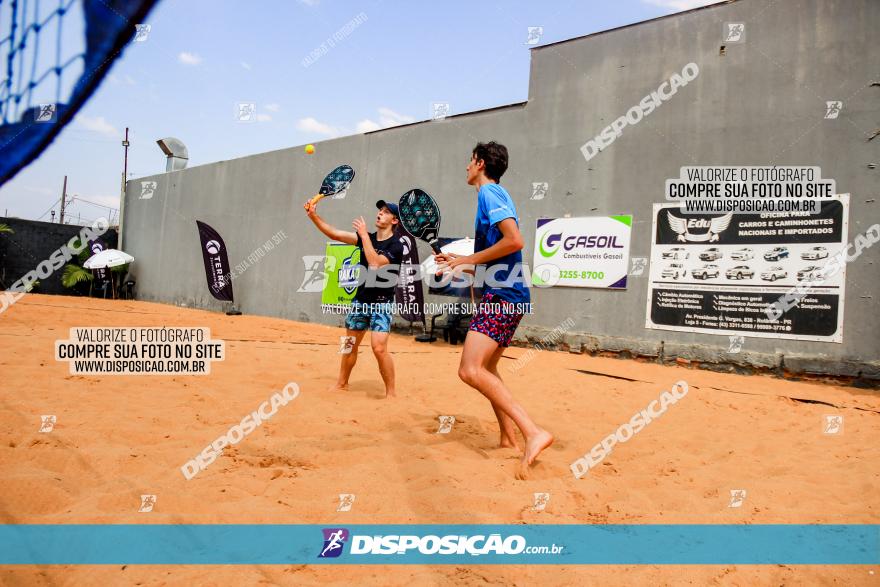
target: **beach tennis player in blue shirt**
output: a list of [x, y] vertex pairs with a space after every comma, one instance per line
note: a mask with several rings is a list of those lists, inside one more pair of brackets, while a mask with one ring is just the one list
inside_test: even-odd
[[514, 203], [507, 191], [497, 183], [508, 168], [508, 152], [505, 146], [494, 142], [476, 144], [467, 167], [467, 183], [477, 190], [477, 205], [474, 254], [465, 256], [444, 253], [434, 256], [439, 268], [449, 270], [457, 268], [473, 273], [476, 265], [487, 265], [486, 282], [480, 303], [470, 325], [464, 345], [458, 373], [461, 380], [482, 393], [491, 403], [500, 427], [500, 446], [518, 448], [514, 424], [523, 434], [525, 446], [516, 477], [525, 480], [529, 468], [541, 452], [552, 444], [554, 437], [535, 423], [515, 399], [500, 377], [497, 366], [504, 350], [509, 344], [519, 323], [530, 304], [530, 293], [522, 271], [522, 249], [524, 244]]

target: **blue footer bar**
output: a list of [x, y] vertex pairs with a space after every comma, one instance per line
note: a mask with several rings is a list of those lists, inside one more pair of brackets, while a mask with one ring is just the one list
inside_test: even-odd
[[389, 525], [192, 525], [139, 524], [133, 525], [0, 525], [0, 564], [457, 564], [880, 564], [880, 525]]

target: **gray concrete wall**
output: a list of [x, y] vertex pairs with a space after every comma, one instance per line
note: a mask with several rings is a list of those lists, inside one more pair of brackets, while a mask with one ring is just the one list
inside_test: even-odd
[[[324, 202], [319, 211], [328, 221], [347, 229], [354, 214], [372, 215], [377, 198], [397, 198], [410, 187], [420, 187], [437, 197], [443, 210], [442, 235], [472, 235], [475, 193], [465, 182], [465, 164], [476, 141], [497, 140], [509, 146], [511, 165], [502, 182], [517, 202], [526, 240], [525, 259], [531, 263], [535, 220], [540, 216], [634, 214], [631, 256], [650, 256], [652, 202], [662, 202], [664, 182], [685, 165], [816, 165], [837, 182], [838, 193], [851, 192], [849, 238], [880, 220], [877, 199], [880, 170], [867, 165], [880, 162], [880, 140], [867, 141], [880, 119], [880, 88], [868, 85], [879, 78], [876, 35], [880, 21], [880, 2], [873, 0], [742, 0], [534, 49], [527, 103], [317, 143], [315, 155], [305, 156], [302, 146], [130, 181], [125, 203], [124, 248], [135, 256], [140, 298], [203, 308], [222, 309], [207, 291], [194, 219], [212, 224], [226, 239], [234, 266], [280, 229], [291, 237], [234, 282], [236, 301], [244, 312], [341, 325], [341, 317], [321, 315], [319, 295], [295, 293], [304, 276], [303, 255], [321, 255], [326, 239], [313, 228], [300, 207], [327, 170], [345, 161], [358, 171], [346, 200]], [[880, 377], [877, 250], [870, 249], [848, 267], [843, 344], [749, 338], [741, 355], [727, 355], [727, 337], [644, 329], [648, 274], [632, 277], [626, 292], [573, 288], [532, 289], [536, 314], [525, 319], [518, 335], [537, 338], [572, 317], [575, 331], [564, 338], [568, 346], [623, 351], [650, 356], [677, 357], [874, 378]], [[699, 76], [588, 163], [578, 149], [689, 61], [699, 64]], [[745, 22], [747, 39], [720, 52], [724, 22]], [[550, 181], [550, 196], [540, 201], [529, 201], [532, 181]], [[825, 100], [843, 100], [845, 109], [838, 120], [824, 120]], [[141, 180], [159, 182], [153, 199], [139, 199]]]

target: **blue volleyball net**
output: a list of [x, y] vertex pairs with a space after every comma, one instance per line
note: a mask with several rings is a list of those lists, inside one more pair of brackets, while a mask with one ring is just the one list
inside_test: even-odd
[[134, 37], [156, 0], [0, 0], [0, 187], [43, 151], [95, 91], [115, 60]]

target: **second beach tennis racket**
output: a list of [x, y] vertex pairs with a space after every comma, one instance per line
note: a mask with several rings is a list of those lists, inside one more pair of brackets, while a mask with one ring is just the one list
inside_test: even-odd
[[335, 195], [347, 189], [353, 180], [355, 173], [353, 168], [348, 165], [341, 165], [332, 170], [324, 179], [320, 188], [319, 193], [312, 197], [309, 202], [316, 203], [324, 197]]
[[407, 230], [416, 237], [430, 245], [433, 251], [437, 254], [442, 253], [437, 242], [441, 219], [439, 207], [433, 198], [422, 189], [413, 189], [402, 195], [399, 202], [400, 221]]

